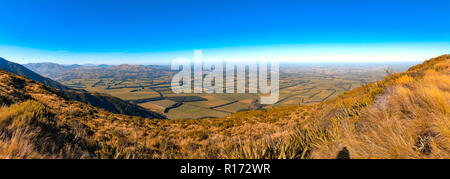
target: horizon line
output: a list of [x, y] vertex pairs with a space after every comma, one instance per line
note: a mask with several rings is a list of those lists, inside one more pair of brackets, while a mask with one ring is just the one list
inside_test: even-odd
[[[236, 47], [220, 48], [202, 49], [204, 59], [208, 59], [217, 58], [226, 61], [234, 60], [239, 61], [256, 60], [254, 59], [275, 60], [280, 62], [311, 63], [361, 63], [386, 62], [390, 63], [395, 62], [421, 62], [442, 55], [450, 53], [450, 42], [430, 43], [388, 43], [346, 44], [299, 44], [295, 45], [291, 44], [281, 45]], [[74, 64], [106, 64], [110, 65], [129, 64], [170, 64], [175, 58], [186, 58], [192, 61], [194, 52], [197, 49], [165, 52], [144, 52], [140, 53], [118, 52], [104, 52], [94, 53], [72, 52], [63, 50], [53, 51], [16, 46], [0, 45], [0, 55], [6, 59], [22, 64], [31, 63], [53, 63], [69, 65]]]

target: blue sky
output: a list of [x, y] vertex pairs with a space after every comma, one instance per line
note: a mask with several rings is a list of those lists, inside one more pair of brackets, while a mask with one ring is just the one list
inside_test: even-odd
[[205, 54], [223, 57], [233, 56], [258, 58], [265, 57], [304, 61], [318, 59], [334, 61], [353, 59], [348, 61], [398, 61], [415, 60], [445, 53], [450, 53], [450, 1], [446, 0], [391, 0], [363, 1], [347, 0], [333, 1], [317, 0], [311, 1], [221, 0], [162, 0], [158, 1], [130, 0], [125, 1], [115, 0], [27, 0], [18, 0], [12, 1], [0, 0], [0, 56], [22, 63], [44, 61], [63, 63], [126, 63], [150, 63], [154, 61], [167, 61], [176, 56], [192, 55], [193, 49], [203, 49]]

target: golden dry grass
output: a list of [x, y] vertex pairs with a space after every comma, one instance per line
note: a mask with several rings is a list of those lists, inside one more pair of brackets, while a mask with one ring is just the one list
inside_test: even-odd
[[[80, 103], [67, 100], [59, 96], [56, 92], [41, 85], [7, 73], [0, 74], [0, 101], [7, 106], [0, 110], [0, 128], [4, 134], [0, 139], [0, 158], [256, 158], [336, 158], [340, 152], [352, 158], [450, 158], [450, 129], [449, 112], [450, 88], [449, 63], [450, 56], [445, 55], [430, 60], [413, 67], [409, 71], [391, 75], [382, 81], [357, 88], [340, 96], [315, 105], [303, 106], [285, 106], [266, 110], [238, 112], [225, 118], [193, 120], [186, 119], [174, 120], [155, 120], [114, 114]], [[53, 133], [64, 134], [63, 138], [51, 137]], [[23, 88], [14, 87], [17, 81], [22, 81]], [[43, 150], [43, 144], [35, 141], [44, 139], [47, 149]], [[23, 134], [23, 130], [34, 130]]]

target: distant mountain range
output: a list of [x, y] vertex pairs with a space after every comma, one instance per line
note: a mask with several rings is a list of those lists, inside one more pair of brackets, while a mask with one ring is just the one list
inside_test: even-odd
[[[127, 102], [116, 97], [111, 96], [106, 94], [92, 93], [82, 90], [76, 90], [65, 86], [55, 81], [37, 74], [35, 71], [43, 73], [51, 74], [69, 70], [72, 70], [80, 68], [87, 68], [86, 66], [76, 65], [61, 65], [53, 63], [38, 63], [22, 65], [8, 61], [4, 58], [0, 58], [0, 69], [14, 74], [26, 77], [32, 80], [40, 82], [50, 87], [57, 89], [64, 96], [69, 99], [79, 101], [93, 106], [102, 108], [114, 113], [151, 118], [155, 118], [162, 119], [166, 118], [165, 116], [155, 112], [149, 111], [146, 109], [137, 105]], [[110, 67], [106, 65], [102, 65], [102, 67], [97, 67], [95, 68]], [[33, 70], [30, 70], [24, 66], [26, 66]]]
[[126, 64], [116, 65], [98, 64], [100, 65], [94, 64], [87, 64], [81, 65], [77, 64], [65, 65], [54, 63], [48, 62], [45, 62], [41, 63], [30, 63], [24, 64], [22, 65], [29, 69], [40, 74], [56, 73], [65, 72], [70, 70], [81, 69], [87, 70], [92, 69], [106, 69], [123, 70], [127, 70], [138, 71], [152, 69], [159, 69], [157, 68], [167, 69], [167, 67], [165, 67], [158, 65], [132, 65]]

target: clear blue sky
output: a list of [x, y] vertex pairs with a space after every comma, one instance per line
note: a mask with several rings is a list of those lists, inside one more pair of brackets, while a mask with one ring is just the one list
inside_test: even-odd
[[[257, 46], [316, 45], [342, 44], [346, 46], [361, 44], [401, 44], [405, 47], [411, 44], [439, 44], [440, 52], [448, 50], [446, 46], [450, 41], [450, 0], [340, 0], [332, 1], [316, 0], [312, 1], [254, 0], [153, 0], [83, 0], [0, 0], [0, 45], [3, 49], [14, 47], [17, 52], [32, 53], [33, 51], [57, 53], [66, 52], [72, 55], [83, 54], [85, 59], [87, 54], [116, 53], [134, 54], [185, 51], [196, 49], [205, 49], [251, 47]], [[14, 58], [20, 58], [16, 53]], [[32, 58], [26, 55], [22, 58]]]

